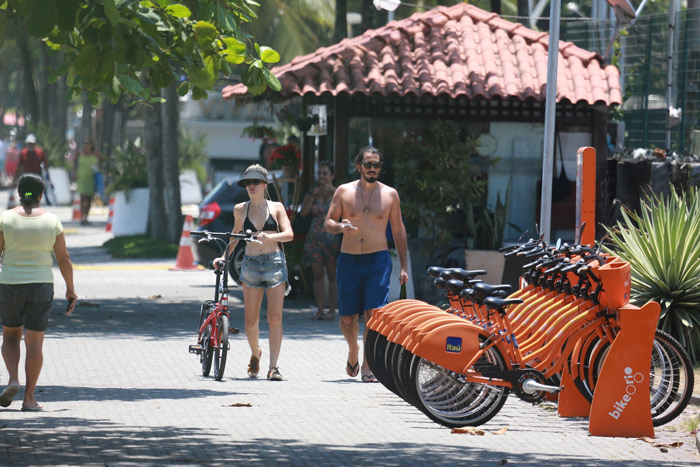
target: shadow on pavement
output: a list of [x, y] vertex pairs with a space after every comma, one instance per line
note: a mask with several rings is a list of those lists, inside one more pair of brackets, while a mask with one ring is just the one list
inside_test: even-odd
[[[351, 446], [344, 444], [307, 444], [293, 438], [260, 437], [243, 442], [231, 439], [215, 428], [218, 423], [231, 423], [218, 416], [212, 416], [210, 428], [162, 426], [127, 426], [99, 419], [88, 421], [72, 417], [28, 418], [5, 423], [0, 432], [0, 440], [5, 448], [0, 455], [0, 461], [6, 465], [20, 461], [25, 455], [31, 456], [33, 465], [42, 465], [41, 459], [45, 460], [44, 465], [64, 464], [68, 465], [128, 463], [138, 465], [164, 465], [179, 464], [202, 465], [283, 464], [306, 465], [355, 465], [359, 464], [384, 465], [468, 465], [498, 464], [576, 466], [620, 466], [619, 461], [607, 461], [584, 459], [577, 456], [552, 456], [544, 454], [523, 452], [516, 456], [504, 452], [464, 446], [433, 445], [417, 445], [413, 443], [368, 443]], [[625, 462], [627, 466], [647, 466], [648, 462]], [[674, 461], [653, 464], [656, 465], [680, 465]], [[56, 431], [56, 426], [67, 427]]]

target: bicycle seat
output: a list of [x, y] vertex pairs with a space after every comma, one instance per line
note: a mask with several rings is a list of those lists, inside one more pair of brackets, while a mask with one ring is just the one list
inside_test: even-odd
[[492, 296], [498, 292], [508, 292], [511, 288], [511, 286], [507, 284], [495, 285], [488, 284], [481, 282], [479, 283], [472, 284], [472, 288], [474, 292], [473, 297], [481, 300], [487, 297]]
[[473, 279], [477, 276], [488, 274], [486, 270], [468, 270], [460, 268], [453, 268], [448, 271], [452, 279], [456, 279], [467, 282]]
[[443, 272], [445, 271], [449, 271], [449, 268], [444, 268], [436, 266], [432, 266], [427, 269], [428, 276], [429, 275], [432, 277], [436, 278], [440, 277]]
[[459, 294], [461, 290], [465, 289], [466, 288], [470, 286], [459, 280], [455, 279], [451, 279], [446, 282], [446, 288], [450, 291], [456, 294]]
[[439, 277], [435, 279], [434, 279], [433, 283], [437, 288], [444, 289], [446, 288], [446, 283], [447, 281]]
[[523, 299], [518, 298], [514, 298], [506, 299], [495, 297], [488, 297], [484, 299], [483, 303], [487, 308], [492, 309], [499, 310], [503, 310], [506, 306], [523, 303]]

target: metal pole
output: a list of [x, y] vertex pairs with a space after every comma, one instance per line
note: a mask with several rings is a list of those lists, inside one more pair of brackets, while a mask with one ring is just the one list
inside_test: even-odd
[[675, 26], [676, 8], [676, 0], [671, 0], [669, 7], [668, 39], [667, 52], [667, 71], [666, 94], [666, 109], [667, 113], [666, 118], [666, 147], [667, 153], [671, 153], [671, 117], [672, 97], [673, 75], [673, 51]]
[[556, 113], [556, 100], [559, 35], [561, 0], [551, 0], [550, 9], [549, 38], [545, 114], [543, 154], [542, 181], [540, 223], [540, 233], [545, 241], [549, 242], [551, 235], [551, 205], [553, 170], [553, 159]]

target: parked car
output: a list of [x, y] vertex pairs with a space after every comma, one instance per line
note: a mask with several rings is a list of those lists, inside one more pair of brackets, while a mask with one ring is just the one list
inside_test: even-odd
[[[248, 201], [246, 189], [237, 185], [239, 178], [224, 179], [212, 189], [203, 200], [199, 207], [200, 213], [197, 230], [207, 230], [213, 232], [231, 232], [234, 226], [233, 209], [237, 203]], [[193, 245], [193, 254], [195, 262], [206, 266], [214, 259], [220, 256], [223, 251], [223, 245], [219, 245], [209, 242], [198, 242], [194, 240]], [[238, 282], [245, 244], [239, 243], [232, 254], [230, 272], [233, 279]], [[269, 197], [274, 201], [278, 201], [278, 195], [271, 182], [268, 186]], [[281, 174], [274, 173], [278, 178]]]

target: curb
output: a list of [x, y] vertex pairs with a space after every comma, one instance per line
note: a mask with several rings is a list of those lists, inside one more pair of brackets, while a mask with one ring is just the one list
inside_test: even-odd
[[[690, 404], [696, 405], [700, 405], [700, 395], [696, 394], [693, 394], [690, 399]], [[695, 444], [699, 454], [700, 454], [700, 431], [696, 433], [695, 438]]]

